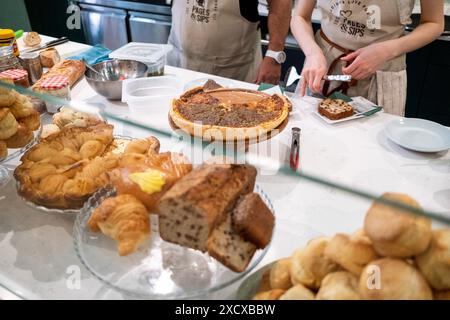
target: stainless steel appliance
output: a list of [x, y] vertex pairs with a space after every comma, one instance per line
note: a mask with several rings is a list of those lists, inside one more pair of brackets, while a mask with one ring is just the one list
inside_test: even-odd
[[127, 28], [127, 13], [125, 10], [100, 6], [81, 4], [80, 3], [82, 24], [87, 42], [92, 45], [99, 44], [113, 50], [118, 48], [128, 43]]
[[106, 0], [78, 0], [81, 10], [81, 14], [83, 29], [87, 43], [93, 45], [100, 44], [113, 50], [131, 41], [139, 42], [158, 43], [167, 43], [171, 25], [171, 13], [170, 0], [130, 0], [126, 1]]
[[167, 43], [168, 37], [170, 32], [171, 24], [171, 16], [162, 15], [137, 12], [129, 12], [130, 16], [129, 21], [130, 29], [131, 41], [136, 42], [146, 42], [162, 44]]

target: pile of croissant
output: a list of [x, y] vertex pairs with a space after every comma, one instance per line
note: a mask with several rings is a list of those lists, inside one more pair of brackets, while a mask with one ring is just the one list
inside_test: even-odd
[[[33, 131], [40, 129], [40, 113], [34, 109], [30, 99], [26, 96], [19, 94], [18, 92], [0, 87], [0, 161], [8, 156], [8, 148], [22, 148], [32, 141], [34, 137]], [[12, 84], [12, 81], [5, 79], [1, 79], [0, 81], [6, 82]]]
[[[389, 300], [413, 300], [450, 299], [450, 229], [432, 230], [430, 220], [422, 216], [417, 216], [379, 202], [374, 202], [365, 216], [364, 228], [351, 235], [337, 234], [331, 238], [322, 237], [311, 240], [305, 247], [295, 251], [291, 257], [276, 261], [262, 277], [258, 292], [253, 298], [257, 300], [360, 300], [384, 299]], [[413, 207], [420, 208], [419, 204], [407, 195], [391, 193], [386, 193], [381, 197], [404, 203]]]

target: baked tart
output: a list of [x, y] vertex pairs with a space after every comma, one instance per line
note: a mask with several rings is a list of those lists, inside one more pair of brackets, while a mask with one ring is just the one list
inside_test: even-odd
[[173, 101], [169, 115], [174, 124], [184, 131], [194, 136], [200, 137], [206, 140], [229, 141], [252, 140], [270, 132], [278, 127], [287, 119], [292, 106], [290, 102], [283, 96], [278, 94], [270, 95], [266, 93], [247, 89], [239, 89], [219, 88], [208, 83], [208, 86], [197, 87], [186, 92], [179, 98]]

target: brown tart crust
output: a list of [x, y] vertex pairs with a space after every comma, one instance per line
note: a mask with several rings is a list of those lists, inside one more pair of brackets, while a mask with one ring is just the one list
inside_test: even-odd
[[291, 103], [283, 96], [277, 94], [271, 95], [253, 90], [220, 88], [211, 90], [211, 85], [204, 87], [197, 87], [186, 92], [178, 99], [174, 99], [169, 115], [176, 126], [194, 136], [201, 137], [205, 140], [234, 141], [255, 139], [262, 135], [267, 133], [281, 125], [287, 118], [292, 107]]

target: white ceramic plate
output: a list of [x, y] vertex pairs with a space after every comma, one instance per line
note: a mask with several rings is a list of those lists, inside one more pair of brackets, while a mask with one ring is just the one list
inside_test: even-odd
[[428, 120], [409, 118], [403, 118], [394, 120], [387, 124], [384, 131], [388, 138], [397, 144], [407, 149], [422, 152], [431, 152], [429, 153], [445, 151], [445, 150], [450, 149], [450, 129], [439, 124]]

